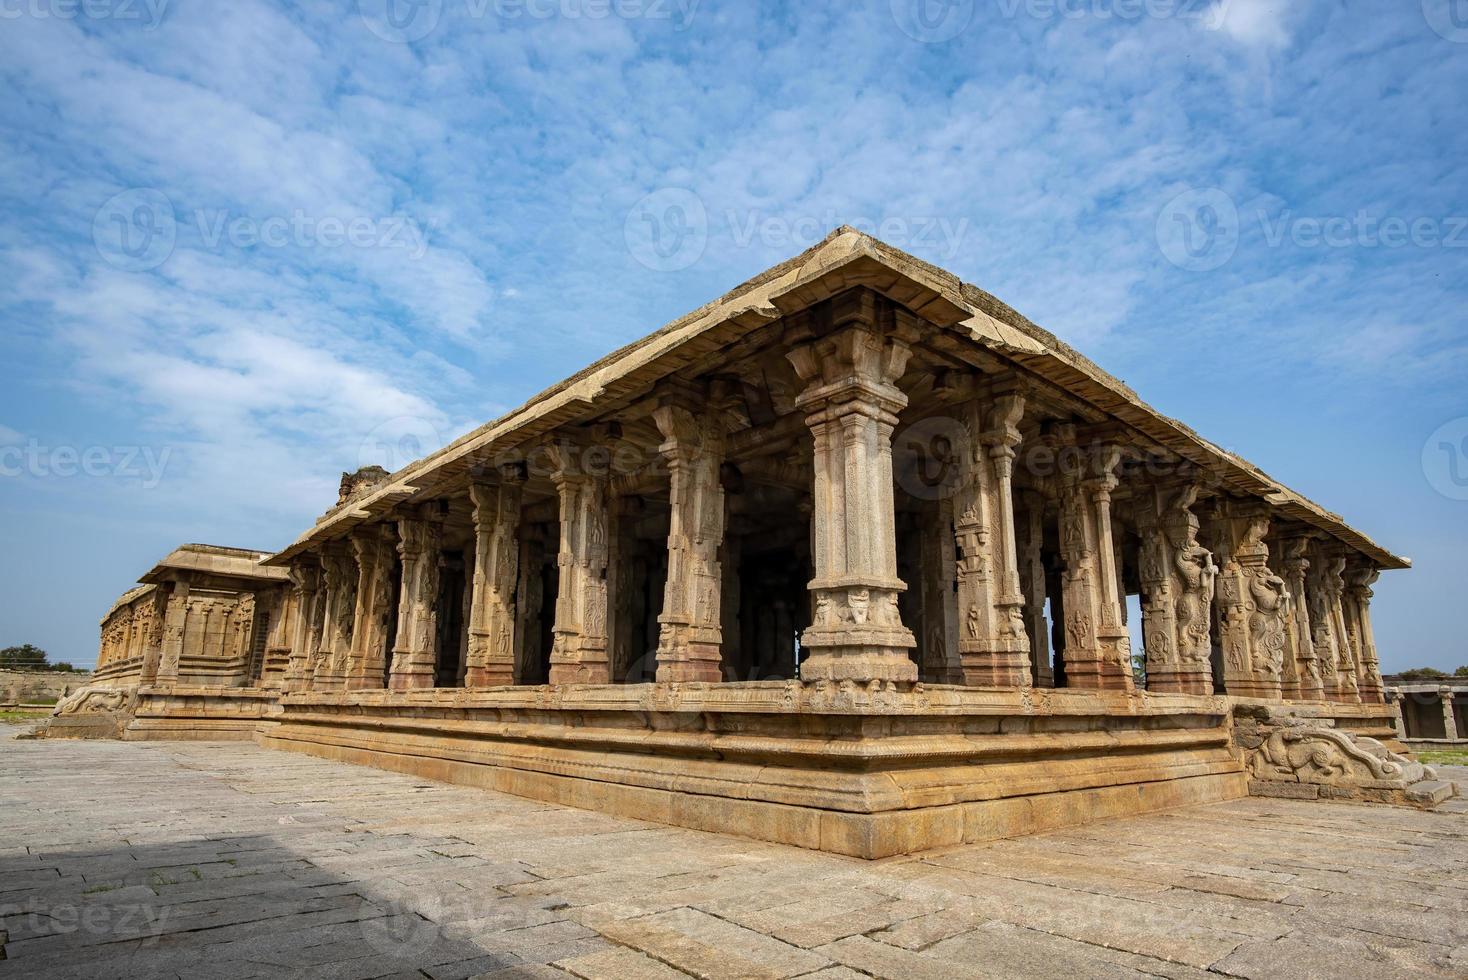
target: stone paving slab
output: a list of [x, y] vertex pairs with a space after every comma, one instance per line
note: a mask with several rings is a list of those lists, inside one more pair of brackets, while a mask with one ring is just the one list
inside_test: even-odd
[[1468, 977], [1468, 817], [1387, 807], [1250, 799], [1103, 823], [921, 856], [874, 862], [640, 822], [255, 747], [248, 743], [0, 742], [0, 977], [368, 978], [627, 978], [1084, 977]]

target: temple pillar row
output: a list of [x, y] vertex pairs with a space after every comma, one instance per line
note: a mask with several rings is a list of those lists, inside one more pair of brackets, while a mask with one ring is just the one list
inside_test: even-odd
[[795, 344], [787, 356], [804, 386], [796, 401], [812, 434], [814, 455], [812, 543], [815, 576], [808, 586], [814, 596], [813, 620], [801, 639], [809, 655], [801, 667], [802, 680], [916, 682], [918, 669], [908, 653], [917, 643], [898, 613], [898, 595], [907, 587], [897, 576], [891, 435], [907, 399], [895, 383], [905, 369], [916, 327], [902, 312], [877, 308], [875, 293], [855, 289], [831, 300], [830, 326], [819, 335]]

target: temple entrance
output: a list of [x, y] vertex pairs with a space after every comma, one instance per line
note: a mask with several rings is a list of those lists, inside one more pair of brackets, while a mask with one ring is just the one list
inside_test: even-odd
[[437, 620], [435, 687], [461, 687], [463, 683], [467, 637], [467, 622], [465, 617], [466, 575], [464, 551], [443, 552], [440, 571]]
[[810, 625], [811, 601], [807, 586], [812, 576], [809, 527], [802, 493], [786, 486], [735, 484], [727, 490], [731, 521], [720, 556], [724, 585], [721, 608], [723, 677], [731, 681], [793, 679], [799, 676], [800, 634]]
[[394, 652], [397, 637], [402, 586], [402, 562], [395, 557], [389, 579], [391, 596], [386, 615], [386, 625], [384, 643], [386, 648], [383, 657], [382, 688], [390, 688]]
[[668, 571], [668, 539], [670, 516], [666, 501], [635, 497], [619, 499], [613, 536], [613, 550], [609, 564], [609, 602], [611, 606], [609, 637], [610, 677], [613, 683], [649, 683], [655, 680], [660, 632], [658, 617], [662, 610]]

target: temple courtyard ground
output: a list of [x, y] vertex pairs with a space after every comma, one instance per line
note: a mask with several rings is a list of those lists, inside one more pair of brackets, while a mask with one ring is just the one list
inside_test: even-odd
[[1468, 974], [1468, 817], [1385, 807], [1250, 799], [876, 863], [740, 839], [653, 825], [235, 743], [141, 743], [13, 740], [0, 732], [0, 974], [27, 977], [554, 977], [559, 978], [848, 977], [1364, 977]]

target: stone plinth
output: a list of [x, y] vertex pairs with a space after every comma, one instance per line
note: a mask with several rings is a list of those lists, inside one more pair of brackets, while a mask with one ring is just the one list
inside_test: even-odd
[[583, 686], [413, 692], [396, 697], [384, 692], [310, 693], [285, 697], [277, 724], [262, 726], [258, 739], [264, 745], [659, 822], [874, 858], [1027, 833], [1108, 817], [1246, 795], [1245, 776], [1230, 747], [1227, 698], [1129, 695], [1095, 691], [985, 691], [954, 687], [756, 682], [735, 684]]

